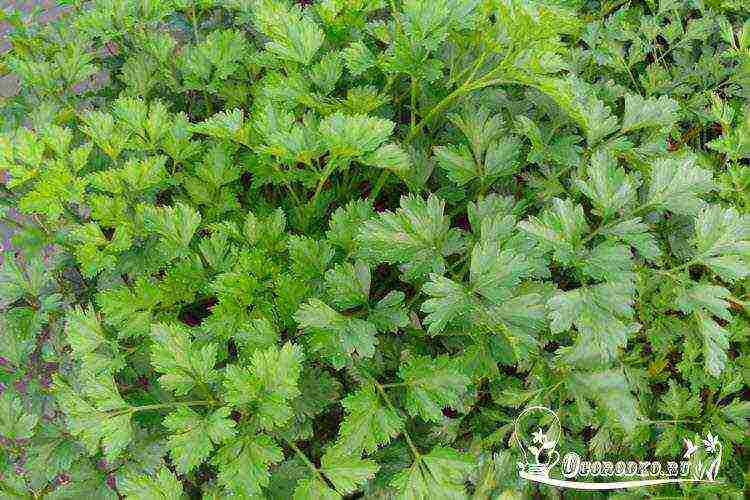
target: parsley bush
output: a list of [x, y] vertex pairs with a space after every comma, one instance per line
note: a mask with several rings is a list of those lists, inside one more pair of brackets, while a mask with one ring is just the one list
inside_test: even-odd
[[744, 0], [317, 0], [95, 0], [65, 2], [65, 16], [49, 25], [6, 12], [11, 48], [2, 55], [2, 71], [20, 78], [20, 93], [1, 101], [2, 228], [10, 233], [0, 271], [0, 494], [3, 498], [136, 499], [223, 498], [519, 498], [560, 494], [517, 478], [512, 421], [527, 404], [554, 408], [564, 425], [563, 447], [590, 457], [629, 460], [680, 460], [684, 439], [712, 432], [724, 445], [719, 484], [671, 485], [629, 490], [628, 496], [742, 497], [750, 478], [750, 166], [750, 9]]

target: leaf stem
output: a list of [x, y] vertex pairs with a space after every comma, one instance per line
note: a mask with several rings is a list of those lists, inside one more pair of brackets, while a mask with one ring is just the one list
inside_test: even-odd
[[312, 463], [309, 459], [292, 441], [282, 438], [289, 446], [295, 453], [305, 464], [321, 482], [327, 486], [329, 486], [328, 482], [317, 467]]
[[[377, 391], [379, 392], [388, 408], [396, 414], [400, 413], [396, 409], [392, 403], [383, 386], [378, 381], [371, 377], [370, 377], [372, 382], [375, 386]], [[403, 435], [416, 461], [420, 459], [421, 454], [414, 443], [409, 433], [405, 427], [404, 428]]]
[[139, 406], [133, 406], [129, 407], [124, 411], [114, 411], [111, 415], [116, 416], [126, 414], [130, 414], [142, 411], [149, 411], [182, 406], [217, 406], [222, 404], [215, 400], [195, 400], [193, 401], [179, 401]]

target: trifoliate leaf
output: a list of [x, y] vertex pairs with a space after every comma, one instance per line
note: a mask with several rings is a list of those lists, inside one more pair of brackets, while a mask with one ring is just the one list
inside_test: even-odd
[[714, 189], [715, 185], [712, 179], [712, 173], [697, 166], [694, 159], [690, 157], [668, 157], [657, 160], [652, 169], [651, 180], [648, 191], [647, 200], [648, 204], [660, 209], [665, 209], [679, 214], [694, 215], [705, 203], [699, 196]]
[[338, 453], [335, 448], [325, 453], [321, 459], [321, 467], [320, 469], [335, 487], [337, 491], [346, 494], [356, 492], [360, 485], [368, 480], [373, 478], [379, 467], [374, 461], [360, 458], [355, 455], [347, 455]]
[[264, 45], [266, 50], [280, 59], [307, 65], [311, 63], [313, 58], [323, 43], [325, 37], [323, 32], [311, 18], [303, 13], [298, 6], [288, 8], [285, 3], [274, 0], [258, 0], [253, 2], [255, 19], [258, 29], [271, 40]]
[[616, 159], [608, 152], [599, 148], [591, 158], [591, 163], [588, 169], [588, 180], [584, 181], [578, 180], [576, 183], [579, 189], [590, 199], [600, 216], [606, 220], [629, 204], [634, 201], [636, 192], [637, 184], [625, 171], [622, 167], [618, 167]]
[[473, 306], [472, 297], [463, 285], [441, 275], [431, 274], [430, 279], [421, 289], [424, 293], [431, 297], [422, 304], [421, 310], [427, 314], [424, 322], [428, 325], [428, 334], [433, 335], [441, 333], [450, 322], [464, 319], [472, 312]]
[[441, 273], [445, 271], [445, 262], [444, 258], [461, 250], [463, 243], [460, 233], [450, 226], [448, 218], [444, 216], [445, 202], [431, 195], [426, 201], [419, 197], [405, 196], [401, 198], [401, 208], [395, 212], [388, 211], [381, 213], [377, 219], [365, 222], [357, 237], [360, 248], [359, 253], [367, 262], [378, 263], [384, 262], [401, 264], [406, 279], [414, 279], [432, 272]]
[[200, 348], [193, 344], [190, 333], [184, 327], [173, 324], [157, 324], [152, 326], [151, 335], [154, 342], [151, 353], [151, 361], [155, 370], [163, 374], [159, 378], [160, 384], [179, 395], [186, 394], [197, 385], [205, 384], [215, 379], [218, 375], [214, 368], [217, 355], [217, 347], [213, 344], [207, 344]]
[[139, 500], [143, 499], [156, 500], [180, 500], [183, 496], [183, 489], [182, 484], [175, 476], [172, 472], [165, 468], [161, 468], [155, 475], [149, 475], [139, 474], [132, 472], [125, 474], [122, 480], [118, 481], [118, 491], [124, 496], [126, 500]]
[[294, 271], [297, 276], [310, 280], [322, 276], [330, 263], [334, 255], [333, 250], [326, 241], [317, 241], [311, 238], [303, 236], [291, 236], [288, 241], [288, 248]]
[[119, 338], [140, 337], [149, 334], [152, 311], [162, 299], [162, 292], [152, 281], [139, 277], [131, 287], [124, 285], [100, 292], [96, 298], [97, 304], [102, 310], [102, 315], [106, 323], [116, 329]]
[[342, 207], [335, 210], [331, 217], [329, 224], [329, 229], [326, 234], [328, 240], [333, 244], [343, 249], [348, 253], [354, 251], [356, 244], [355, 238], [364, 222], [372, 217], [373, 213], [372, 207], [367, 200], [355, 200]]
[[370, 270], [366, 263], [358, 262], [354, 265], [347, 263], [341, 264], [327, 271], [325, 275], [325, 280], [326, 290], [332, 304], [342, 310], [350, 309], [363, 305], [368, 302], [371, 282]]
[[189, 253], [189, 245], [201, 221], [201, 216], [194, 208], [182, 203], [178, 203], [173, 207], [145, 207], [143, 214], [144, 220], [147, 230], [158, 235], [165, 246], [167, 251], [175, 255], [183, 255]]
[[364, 164], [388, 170], [400, 176], [408, 173], [411, 167], [411, 159], [406, 151], [401, 147], [395, 144], [384, 144], [373, 152], [361, 158], [360, 162]]
[[679, 106], [677, 102], [669, 97], [663, 96], [656, 98], [644, 98], [639, 94], [627, 94], [625, 97], [625, 109], [622, 126], [623, 132], [630, 132], [645, 128], [654, 128], [669, 129], [677, 121], [677, 113]]
[[408, 412], [413, 416], [419, 416], [426, 421], [439, 422], [442, 417], [442, 411], [444, 407], [458, 408], [460, 399], [470, 382], [468, 378], [463, 375], [456, 365], [456, 361], [448, 357], [440, 357], [434, 358], [418, 356], [413, 356], [399, 367], [399, 375], [407, 387], [405, 405]]
[[242, 109], [235, 109], [230, 111], [223, 111], [214, 115], [200, 123], [192, 125], [191, 130], [193, 132], [206, 135], [220, 139], [234, 141], [247, 146], [250, 146], [250, 130], [249, 125], [245, 124], [244, 113]]
[[530, 217], [528, 221], [519, 222], [519, 227], [533, 236], [554, 251], [555, 258], [562, 263], [571, 264], [583, 237], [589, 232], [589, 226], [586, 220], [582, 206], [575, 204], [569, 200], [564, 200], [552, 198], [552, 208], [543, 212], [540, 217]]
[[404, 306], [404, 302], [405, 296], [403, 292], [397, 291], [391, 291], [372, 308], [371, 308], [367, 319], [376, 326], [379, 331], [386, 332], [394, 332], [407, 326], [409, 322], [407, 311]]
[[220, 470], [216, 480], [232, 494], [242, 497], [262, 496], [262, 489], [268, 486], [270, 477], [269, 466], [283, 461], [283, 455], [282, 451], [272, 438], [264, 434], [258, 435], [246, 435], [223, 446], [218, 451], [212, 462]]
[[316, 478], [306, 478], [298, 482], [294, 492], [293, 500], [341, 500], [341, 495], [340, 495], [318, 479]]
[[630, 385], [622, 372], [618, 370], [608, 370], [596, 372], [577, 372], [570, 375], [566, 382], [569, 391], [578, 397], [590, 399], [596, 402], [605, 410], [607, 417], [617, 424], [627, 432], [631, 432], [635, 427], [640, 416], [633, 396], [630, 390]]
[[163, 425], [172, 432], [168, 438], [167, 442], [172, 460], [178, 472], [184, 474], [189, 472], [202, 463], [210, 454], [215, 446], [235, 436], [236, 422], [228, 418], [230, 413], [229, 408], [221, 408], [208, 415], [204, 416], [187, 407], [182, 407], [168, 415], [163, 421]]
[[711, 317], [703, 313], [698, 312], [696, 315], [698, 324], [699, 332], [703, 339], [703, 349], [705, 368], [707, 372], [715, 377], [719, 377], [723, 371], [728, 361], [729, 335], [727, 331], [716, 323]]
[[344, 419], [340, 425], [339, 436], [335, 446], [343, 451], [342, 452], [353, 455], [358, 455], [363, 452], [372, 453], [381, 445], [389, 443], [392, 438], [400, 434], [405, 426], [401, 417], [392, 409], [381, 403], [375, 389], [372, 385], [367, 385], [343, 399], [342, 404], [346, 412]]
[[96, 350], [105, 340], [104, 334], [100, 323], [94, 312], [91, 308], [76, 308], [71, 311], [67, 317], [66, 328], [67, 339], [73, 350], [77, 356], [82, 357]]
[[733, 209], [724, 209], [717, 205], [712, 205], [698, 213], [696, 221], [694, 242], [696, 249], [696, 255], [695, 260], [707, 266], [725, 280], [732, 282], [750, 275], [750, 267], [743, 258], [750, 255], [750, 218], [740, 215]]
[[[355, 158], [374, 151], [389, 138], [394, 128], [395, 124], [391, 121], [364, 115], [356, 115], [350, 116], [337, 113], [320, 122], [320, 132], [323, 142], [334, 157], [343, 158]], [[385, 158], [382, 152], [381, 157]]]
[[0, 435], [9, 440], [23, 439], [27, 439], [34, 435], [34, 429], [38, 422], [38, 416], [26, 413], [21, 405], [21, 401], [10, 392], [6, 390], [0, 397]]
[[409, 468], [397, 474], [390, 484], [397, 490], [399, 499], [408, 500], [425, 500], [433, 498], [466, 498], [466, 492], [464, 486], [464, 481], [467, 475], [475, 466], [475, 462], [466, 454], [460, 453], [450, 448], [436, 447], [427, 455], [419, 456]]
[[639, 330], [641, 325], [632, 321], [633, 315], [632, 309], [634, 289], [632, 282], [625, 281], [577, 288], [569, 291], [560, 292], [549, 300], [548, 305], [551, 320], [550, 327], [553, 333], [565, 332], [575, 325], [578, 333], [574, 347], [564, 349], [564, 357], [573, 364], [595, 360], [609, 362], [617, 356], [618, 349], [625, 346], [630, 335]]
[[295, 319], [304, 331], [313, 352], [321, 352], [337, 368], [341, 368], [355, 352], [362, 357], [369, 358], [374, 354], [377, 342], [375, 325], [361, 319], [348, 317], [339, 313], [318, 299], [310, 299], [296, 312]]
[[570, 77], [566, 79], [548, 78], [541, 81], [537, 87], [551, 97], [585, 132], [588, 143], [593, 145], [618, 129], [617, 118], [612, 115], [611, 111], [595, 94], [593, 89], [590, 85], [576, 77]]
[[629, 245], [636, 249], [643, 257], [654, 262], [661, 255], [661, 251], [654, 236], [649, 231], [648, 225], [644, 224], [639, 218], [635, 218], [618, 223], [605, 229], [600, 234], [611, 237]]
[[633, 277], [633, 262], [630, 250], [627, 246], [607, 241], [606, 241], [594, 247], [585, 257], [585, 260], [578, 266], [584, 274], [596, 280], [607, 281], [630, 281]]
[[463, 146], [439, 146], [434, 148], [435, 155], [439, 164], [445, 171], [449, 179], [454, 182], [459, 186], [463, 186], [472, 180], [481, 176], [481, 172], [478, 166], [474, 160], [468, 147]]
[[133, 436], [130, 407], [123, 401], [116, 389], [111, 375], [105, 372], [95, 376], [91, 374], [86, 375], [84, 389], [92, 393], [93, 404], [86, 400], [82, 395], [75, 391], [56, 374], [53, 377], [53, 388], [57, 401], [67, 418], [68, 428], [71, 434], [79, 438], [90, 455], [97, 453], [101, 444], [106, 460], [114, 461], [130, 442]]
[[360, 41], [355, 41], [347, 47], [342, 52], [347, 68], [352, 75], [356, 77], [360, 75], [376, 64], [375, 58], [366, 45]]

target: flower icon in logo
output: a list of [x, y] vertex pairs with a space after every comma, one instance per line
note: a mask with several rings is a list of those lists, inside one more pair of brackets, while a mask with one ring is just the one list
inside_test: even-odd
[[561, 435], [561, 426], [556, 414], [547, 408], [539, 406], [535, 406], [525, 409], [515, 421], [514, 437], [523, 455], [523, 460], [517, 464], [521, 470], [535, 476], [548, 477], [550, 469], [556, 465], [559, 460], [559, 453], [554, 449], [558, 442]]
[[[705, 438], [694, 443], [690, 439], [684, 438], [686, 449], [684, 456], [685, 459], [691, 459], [694, 464], [693, 469], [693, 476], [699, 480], [704, 479], [710, 481], [714, 481], [718, 473], [721, 464], [722, 446], [717, 437], [709, 432]], [[705, 449], [705, 453], [698, 453], [701, 448]], [[704, 463], [704, 459], [711, 459]]]
[[713, 436], [711, 432], [709, 432], [706, 439], [703, 440], [704, 445], [706, 449], [709, 453], [713, 453], [716, 449], [718, 444], [719, 444], [718, 440], [716, 436]]

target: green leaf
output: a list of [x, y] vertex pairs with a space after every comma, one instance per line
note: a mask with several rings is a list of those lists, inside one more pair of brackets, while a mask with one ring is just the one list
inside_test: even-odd
[[218, 375], [214, 368], [217, 356], [217, 348], [215, 344], [209, 343], [200, 348], [194, 344], [187, 329], [176, 324], [154, 324], [151, 330], [151, 336], [154, 342], [151, 352], [151, 362], [155, 370], [163, 374], [159, 377], [159, 381], [166, 389], [174, 391], [178, 395], [186, 394], [195, 387], [208, 383], [215, 379]]
[[123, 285], [107, 290], [100, 291], [95, 300], [102, 311], [102, 316], [106, 324], [116, 329], [119, 338], [141, 337], [149, 333], [153, 310], [163, 298], [162, 293], [158, 286], [151, 281], [144, 278], [137, 278], [131, 287]]
[[607, 418], [618, 425], [627, 432], [633, 431], [640, 417], [635, 400], [630, 390], [630, 384], [621, 371], [615, 369], [595, 372], [573, 372], [566, 381], [566, 388], [578, 398], [585, 398], [593, 400], [605, 411]]
[[560, 352], [569, 363], [575, 364], [590, 361], [610, 362], [616, 358], [619, 349], [625, 346], [630, 335], [638, 331], [641, 327], [638, 323], [631, 321], [633, 317], [632, 309], [634, 289], [632, 282], [625, 281], [582, 287], [569, 291], [559, 292], [548, 301], [551, 322], [549, 327], [553, 333], [565, 332], [575, 325], [577, 332], [575, 345], [564, 349]]
[[383, 405], [378, 397], [374, 386], [367, 385], [341, 400], [346, 414], [340, 426], [336, 447], [349, 455], [359, 455], [363, 452], [371, 453], [377, 450], [380, 445], [387, 444], [404, 430], [404, 423], [402, 419], [393, 409]]
[[231, 410], [225, 407], [221, 408], [206, 416], [201, 415], [187, 407], [181, 407], [170, 414], [163, 420], [163, 425], [172, 432], [167, 440], [170, 455], [178, 472], [184, 474], [190, 472], [207, 458], [213, 450], [215, 446], [235, 436], [236, 422], [228, 418]]
[[268, 487], [270, 476], [269, 467], [282, 461], [284, 456], [278, 445], [267, 435], [261, 434], [259, 435], [248, 435], [228, 443], [219, 449], [212, 462], [220, 470], [216, 480], [228, 490], [231, 494], [242, 497], [262, 496], [262, 488]]
[[[395, 124], [389, 120], [361, 115], [352, 116], [336, 113], [321, 121], [319, 131], [324, 144], [334, 157], [346, 159], [359, 157], [374, 151], [389, 138], [393, 131]], [[365, 163], [374, 164], [373, 159], [383, 159], [394, 154], [393, 150], [386, 150], [369, 157], [370, 161], [365, 160]]]
[[312, 19], [303, 13], [299, 6], [288, 8], [285, 3], [275, 0], [255, 0], [254, 5], [254, 12], [256, 24], [260, 32], [266, 35], [271, 40], [264, 45], [266, 50], [280, 59], [307, 65], [311, 63], [313, 58], [323, 43], [325, 37], [323, 32]]
[[157, 500], [180, 500], [183, 496], [183, 490], [182, 483], [177, 479], [173, 473], [166, 468], [162, 468], [155, 474], [145, 475], [136, 473], [132, 471], [124, 475], [122, 479], [118, 481], [118, 491], [124, 496], [126, 500], [138, 500], [142, 499]]
[[637, 250], [643, 257], [653, 262], [657, 260], [661, 255], [661, 251], [654, 235], [650, 233], [648, 225], [641, 222], [640, 218], [633, 218], [635, 219], [626, 220], [604, 229], [601, 234], [626, 243]]
[[460, 146], [435, 146], [434, 152], [438, 162], [445, 172], [450, 180], [454, 182], [459, 186], [463, 186], [472, 180], [481, 176], [482, 172], [472, 156], [468, 147], [462, 145]]
[[289, 256], [293, 264], [294, 273], [299, 277], [311, 280], [322, 276], [328, 267], [334, 255], [333, 250], [326, 241], [317, 241], [308, 237], [295, 235], [290, 237], [288, 241]]
[[685, 157], [669, 157], [658, 159], [652, 168], [651, 179], [647, 196], [647, 203], [656, 208], [669, 210], [678, 214], [693, 215], [706, 203], [699, 196], [715, 189], [712, 172], [696, 166], [694, 158], [687, 156]]
[[433, 498], [463, 498], [467, 496], [464, 486], [465, 477], [475, 468], [475, 462], [471, 457], [450, 448], [440, 447], [435, 447], [429, 454], [418, 457], [411, 467], [397, 474], [390, 483], [397, 490], [399, 499], [408, 500], [425, 500]]
[[75, 308], [67, 315], [66, 328], [67, 340], [74, 352], [79, 358], [95, 351], [99, 346], [105, 342], [104, 334], [100, 322], [93, 310], [90, 307], [86, 308]]
[[347, 68], [353, 76], [358, 77], [376, 64], [375, 58], [366, 45], [360, 41], [355, 41], [345, 48], [342, 52]]
[[196, 133], [205, 135], [219, 139], [223, 139], [240, 143], [246, 146], [250, 146], [250, 129], [249, 125], [245, 123], [243, 110], [239, 109], [235, 109], [220, 112], [201, 122], [190, 127], [190, 131]]
[[726, 281], [732, 282], [750, 275], [750, 268], [746, 260], [750, 253], [750, 217], [739, 215], [735, 209], [724, 209], [717, 205], [710, 205], [698, 214], [695, 225], [695, 233], [694, 242], [697, 254], [695, 258], [696, 262], [704, 264]]
[[721, 327], [709, 316], [699, 312], [696, 313], [700, 335], [702, 336], [703, 342], [703, 349], [705, 369], [707, 372], [715, 377], [719, 377], [725, 368], [729, 358], [727, 352], [729, 349], [729, 335], [727, 331]]
[[298, 383], [302, 369], [303, 354], [299, 346], [287, 342], [280, 350], [274, 346], [264, 351], [256, 351], [251, 359], [251, 370], [259, 383], [258, 402], [255, 408], [256, 412], [255, 416], [261, 428], [268, 429], [282, 425], [293, 415], [289, 402], [299, 395]]
[[30, 307], [13, 307], [6, 311], [0, 317], [0, 338], [3, 345], [2, 356], [8, 360], [13, 366], [21, 368], [25, 366], [37, 345], [37, 337], [42, 330], [46, 317], [46, 312], [36, 311]]
[[354, 493], [359, 487], [363, 483], [374, 477], [379, 468], [377, 464], [371, 460], [362, 459], [354, 455], [346, 455], [338, 453], [333, 449], [325, 453], [321, 459], [321, 470], [334, 486], [338, 492], [346, 494]]
[[677, 120], [677, 113], [679, 109], [678, 103], [674, 100], [666, 96], [648, 98], [644, 98], [639, 94], [627, 94], [625, 97], [625, 109], [622, 126], [623, 132], [630, 132], [645, 128], [649, 128], [670, 129]]
[[400, 176], [406, 175], [411, 168], [412, 164], [409, 154], [399, 145], [389, 143], [381, 146], [373, 152], [363, 157], [359, 161], [364, 164], [388, 170]]
[[551, 199], [552, 207], [544, 211], [539, 218], [531, 216], [528, 221], [519, 222], [519, 227], [533, 236], [554, 252], [555, 259], [564, 264], [572, 264], [577, 251], [584, 237], [590, 230], [584, 214], [583, 207], [569, 200]]
[[366, 200], [355, 200], [342, 207], [337, 208], [331, 216], [329, 223], [329, 229], [326, 233], [326, 237], [331, 243], [344, 250], [348, 253], [352, 253], [356, 247], [356, 243], [355, 239], [363, 223], [372, 217], [373, 213], [371, 204]]
[[308, 478], [299, 481], [294, 491], [293, 500], [340, 500], [342, 497], [338, 493], [331, 489], [317, 478]]
[[472, 298], [463, 285], [441, 275], [431, 274], [430, 279], [423, 287], [422, 291], [431, 298], [423, 302], [421, 310], [427, 314], [424, 321], [428, 326], [428, 335], [436, 335], [442, 333], [450, 322], [464, 320], [473, 311], [474, 305]]
[[725, 321], [730, 321], [729, 303], [726, 299], [731, 295], [725, 288], [713, 285], [703, 284], [693, 284], [688, 288], [681, 291], [676, 300], [676, 305], [679, 310], [687, 314], [694, 314], [702, 341], [705, 367], [706, 371], [715, 377], [719, 377], [724, 369], [728, 360], [729, 338], [729, 333], [711, 317], [716, 316]]
[[22, 439], [28, 439], [34, 435], [34, 430], [40, 417], [25, 412], [19, 399], [13, 395], [10, 391], [6, 390], [0, 397], [0, 435], [9, 440]]
[[410, 415], [419, 416], [426, 421], [439, 422], [443, 417], [442, 411], [444, 407], [459, 408], [460, 400], [466, 390], [470, 380], [461, 373], [455, 360], [444, 356], [433, 358], [421, 356], [413, 356], [400, 366], [399, 375], [407, 387], [406, 392], [405, 406]]
[[425, 275], [430, 272], [441, 273], [445, 272], [445, 262], [444, 258], [460, 251], [464, 245], [459, 231], [451, 227], [448, 218], [444, 216], [445, 202], [435, 196], [431, 195], [426, 201], [419, 197], [405, 196], [401, 198], [401, 208], [395, 212], [387, 211], [380, 214], [377, 219], [365, 222], [356, 238], [360, 246], [359, 255], [370, 263], [400, 263], [406, 279], [411, 280]]
[[129, 406], [123, 401], [116, 388], [111, 374], [105, 372], [97, 375], [85, 372], [81, 376], [84, 384], [83, 392], [93, 403], [86, 400], [82, 395], [75, 391], [56, 374], [53, 375], [53, 391], [57, 401], [66, 416], [69, 432], [82, 441], [89, 455], [97, 454], [100, 444], [103, 448], [105, 458], [109, 461], [114, 461], [133, 439], [133, 429], [131, 425], [131, 411]]
[[500, 250], [495, 242], [481, 242], [474, 247], [471, 255], [470, 282], [472, 291], [495, 304], [500, 304], [511, 297], [513, 288], [520, 283], [521, 279], [532, 276], [535, 270], [533, 265], [524, 255], [519, 255], [512, 249]]
[[341, 264], [327, 271], [325, 275], [325, 280], [326, 290], [332, 304], [338, 308], [344, 310], [354, 308], [366, 304], [369, 299], [371, 280], [370, 270], [368, 265], [362, 262], [358, 262], [354, 265], [347, 263]]
[[718, 286], [705, 284], [693, 284], [689, 287], [681, 290], [676, 299], [675, 304], [679, 310], [688, 314], [703, 310], [726, 321], [731, 320], [731, 315], [728, 308], [730, 303], [726, 300], [731, 294], [727, 289]]
[[606, 220], [627, 206], [635, 201], [636, 190], [638, 185], [630, 176], [626, 174], [624, 169], [618, 166], [615, 157], [609, 152], [599, 149], [593, 155], [588, 170], [588, 180], [584, 182], [580, 180], [576, 181], [576, 185], [591, 201], [600, 216]]
[[573, 76], [564, 79], [552, 78], [544, 78], [535, 86], [551, 97], [584, 131], [589, 144], [593, 145], [618, 129], [617, 117], [613, 116], [610, 109], [595, 95], [594, 90], [589, 84]]
[[374, 307], [370, 309], [367, 320], [375, 325], [378, 330], [384, 332], [396, 332], [398, 329], [406, 327], [409, 323], [408, 313], [404, 306], [405, 293], [398, 291], [391, 291], [377, 303]]
[[317, 299], [310, 299], [298, 309], [294, 317], [305, 333], [313, 352], [320, 352], [338, 369], [344, 366], [355, 352], [361, 357], [368, 358], [373, 356], [377, 342], [375, 325], [362, 319], [347, 317], [339, 313], [323, 302]]
[[156, 207], [146, 206], [143, 212], [144, 222], [147, 230], [156, 234], [162, 238], [161, 243], [165, 245], [167, 251], [175, 255], [184, 255], [189, 253], [189, 246], [192, 239], [201, 222], [201, 215], [192, 207], [183, 203], [178, 203], [173, 207]]

